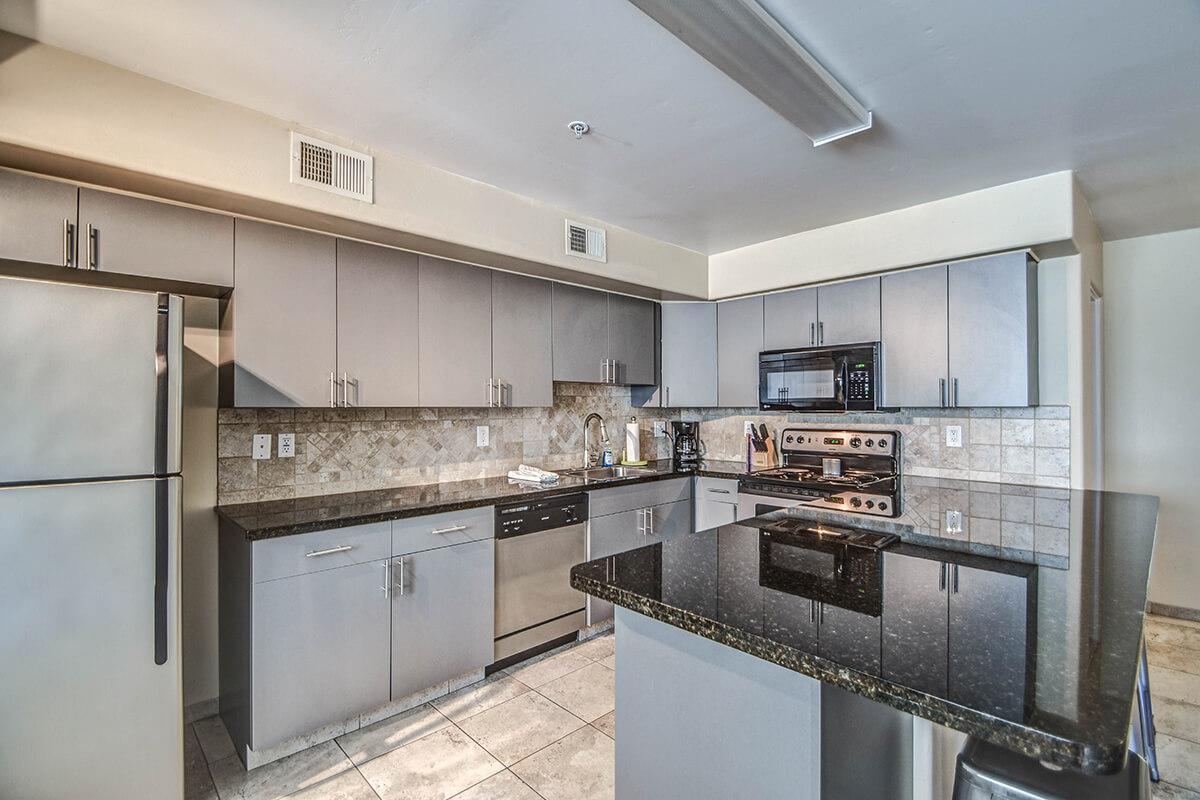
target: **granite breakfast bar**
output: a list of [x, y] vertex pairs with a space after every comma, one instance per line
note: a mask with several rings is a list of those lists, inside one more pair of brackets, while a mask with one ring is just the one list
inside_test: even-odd
[[897, 535], [900, 541], [878, 551], [845, 543], [855, 522], [794, 508], [578, 565], [571, 574], [573, 587], [617, 605], [617, 797], [942, 797], [953, 778], [953, 757], [965, 734], [1064, 770], [1101, 776], [1120, 770], [1126, 762], [1157, 513], [1155, 497], [1071, 490], [1066, 554], [1052, 559], [1007, 548], [937, 546], [902, 524], [873, 521], [872, 532]]

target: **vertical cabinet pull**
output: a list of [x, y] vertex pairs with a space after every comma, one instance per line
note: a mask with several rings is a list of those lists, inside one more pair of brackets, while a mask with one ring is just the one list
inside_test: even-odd
[[815, 623], [817, 619], [817, 604], [815, 600], [810, 600], [810, 622]]
[[810, 345], [816, 346], [816, 322], [810, 322]]
[[72, 256], [73, 250], [73, 241], [74, 227], [69, 218], [64, 218], [63, 223], [63, 267], [71, 267], [73, 260]]
[[664, 387], [665, 393], [665, 406], [670, 406], [670, 390], [669, 386]]
[[390, 568], [391, 562], [390, 561], [384, 561], [382, 565], [383, 569], [383, 582], [382, 589], [384, 598], [386, 599], [390, 598], [391, 579], [390, 572]]
[[637, 509], [638, 523], [638, 532], [645, 536], [645, 520], [644, 513], [645, 509]]
[[395, 585], [399, 596], [403, 596], [406, 592], [405, 573], [405, 557], [401, 556], [398, 560], [394, 562], [395, 570], [398, 576], [398, 579]]
[[337, 408], [336, 391], [336, 377], [334, 372], [330, 372], [329, 375], [330, 401], [330, 408]]
[[86, 267], [94, 271], [97, 267], [98, 256], [97, 252], [98, 230], [94, 228], [92, 224], [88, 222], [86, 235], [87, 241], [86, 245], [87, 257]]
[[493, 376], [488, 379], [488, 407], [495, 407], [494, 398], [494, 388], [495, 380]]
[[951, 590], [952, 593], [957, 594], [959, 590], [959, 566], [955, 563], [952, 567]]
[[350, 383], [347, 372], [343, 372], [341, 383], [342, 389], [342, 400], [341, 405], [344, 407], [348, 407], [351, 405], [349, 401], [349, 389]]
[[940, 566], [939, 571], [939, 593], [946, 590], [947, 576], [946, 576], [949, 565], [943, 562]]
[[823, 346], [824, 340], [823, 325], [823, 321], [818, 322], [818, 344]]
[[944, 408], [947, 407], [946, 380], [945, 378], [939, 378], [939, 388], [940, 406]]
[[654, 508], [646, 508], [647, 530], [649, 536], [655, 536], [654, 525]]
[[952, 379], [952, 406], [957, 408], [959, 405], [958, 378], [956, 377]]
[[601, 383], [608, 383], [608, 359], [604, 359], [602, 362], [602, 378]]

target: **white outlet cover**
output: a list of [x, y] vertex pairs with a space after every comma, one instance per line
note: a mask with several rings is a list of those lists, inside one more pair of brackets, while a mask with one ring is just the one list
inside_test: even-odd
[[279, 433], [278, 450], [278, 457], [283, 458], [292, 458], [295, 454], [295, 433]]
[[666, 435], [666, 421], [653, 421], [653, 434], [654, 438], [664, 438]]
[[952, 534], [961, 534], [963, 531], [963, 516], [961, 511], [955, 510], [946, 510], [946, 532]]
[[488, 426], [477, 426], [476, 431], [477, 447], [489, 447], [490, 433]]
[[754, 422], [749, 421], [744, 421], [744, 435], [753, 435]]
[[946, 447], [962, 448], [962, 426], [946, 426]]
[[257, 460], [265, 460], [271, 458], [272, 435], [268, 434], [254, 434], [253, 439], [252, 459]]

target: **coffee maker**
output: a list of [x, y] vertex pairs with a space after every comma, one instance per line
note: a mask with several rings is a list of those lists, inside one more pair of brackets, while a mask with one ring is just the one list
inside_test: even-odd
[[675, 471], [688, 471], [697, 469], [700, 455], [699, 422], [690, 422], [672, 421], [673, 460]]

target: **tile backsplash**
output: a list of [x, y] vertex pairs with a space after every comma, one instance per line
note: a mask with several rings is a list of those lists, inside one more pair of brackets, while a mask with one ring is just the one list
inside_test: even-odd
[[[669, 458], [669, 439], [651, 437], [652, 420], [698, 419], [707, 458], [740, 461], [744, 459], [743, 421], [763, 422], [774, 435], [785, 425], [899, 430], [902, 434], [903, 470], [909, 475], [1062, 487], [1069, 484], [1069, 415], [1066, 406], [1031, 409], [929, 409], [879, 414], [821, 415], [763, 414], [756, 409], [675, 409], [633, 408], [628, 387], [556, 382], [553, 407], [521, 409], [451, 408], [220, 409], [218, 420], [218, 495], [222, 505], [503, 475], [522, 461], [553, 470], [581, 465], [584, 417], [593, 410], [604, 417], [619, 459], [625, 422], [633, 415], [641, 421], [643, 458]], [[250, 458], [254, 433], [274, 434], [272, 458], [256, 461]], [[277, 434], [295, 433], [295, 458], [277, 458]], [[961, 425], [963, 448], [945, 448], [945, 427]], [[476, 447], [477, 425], [489, 426], [489, 445]]]

